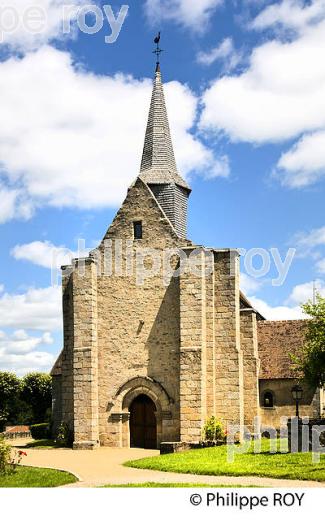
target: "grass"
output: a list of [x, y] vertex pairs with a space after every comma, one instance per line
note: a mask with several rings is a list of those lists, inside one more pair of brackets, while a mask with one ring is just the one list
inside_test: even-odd
[[52, 469], [48, 469], [29, 467], [19, 466], [13, 474], [2, 476], [0, 476], [0, 488], [41, 488], [39, 487], [48, 488], [62, 486], [68, 484], [77, 482], [78, 480], [75, 476], [67, 472]]
[[193, 450], [180, 453], [159, 456], [127, 462], [125, 466], [142, 469], [147, 469], [180, 473], [202, 475], [253, 476], [300, 480], [325, 481], [325, 455], [320, 455], [320, 463], [313, 463], [311, 453], [282, 453], [270, 454], [269, 449], [269, 440], [263, 438], [262, 445], [262, 452], [258, 454], [253, 453], [253, 444], [247, 453], [239, 453], [239, 448], [235, 447], [235, 456], [233, 464], [227, 461], [227, 446]]
[[217, 485], [184, 483], [164, 483], [148, 482], [144, 482], [146, 483], [132, 484], [110, 485], [101, 486], [104, 488], [229, 488], [250, 487], [254, 487], [256, 486], [224, 485]]
[[57, 448], [53, 440], [49, 439], [43, 439], [41, 440], [34, 440], [23, 446], [23, 448], [30, 449], [34, 448], [41, 449], [50, 449]]

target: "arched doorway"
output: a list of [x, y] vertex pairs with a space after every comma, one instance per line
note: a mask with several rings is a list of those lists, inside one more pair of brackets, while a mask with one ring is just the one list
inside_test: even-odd
[[129, 411], [130, 411], [130, 446], [135, 447], [149, 449], [157, 449], [157, 431], [156, 408], [155, 404], [148, 396], [141, 394], [132, 401]]

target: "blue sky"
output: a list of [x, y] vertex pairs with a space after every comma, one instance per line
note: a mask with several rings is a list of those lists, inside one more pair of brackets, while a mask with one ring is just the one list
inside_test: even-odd
[[[112, 31], [104, 14], [103, 28], [93, 35], [80, 31], [80, 8], [89, 1], [9, 0], [5, 4], [16, 10], [17, 26], [13, 31], [9, 11], [0, 11], [1, 42], [0, 47], [0, 221], [1, 245], [0, 272], [0, 369], [16, 370], [19, 375], [31, 370], [48, 370], [62, 346], [60, 289], [52, 284], [50, 266], [53, 252], [57, 254], [59, 263], [67, 259], [61, 247], [76, 251], [78, 239], [85, 239], [86, 248], [93, 248], [104, 234], [123, 198], [128, 186], [138, 174], [154, 71], [153, 38], [159, 29], [162, 33], [162, 68], [171, 127], [179, 170], [194, 188], [190, 199], [189, 236], [196, 243], [214, 247], [237, 247], [252, 253], [242, 259], [242, 287], [256, 307], [270, 319], [291, 319], [301, 317], [300, 304], [313, 295], [313, 279], [319, 292], [325, 294], [325, 250], [324, 193], [325, 165], [325, 61], [325, 0], [284, 0], [280, 1], [166, 0], [130, 1], [127, 15], [114, 43], [104, 43]], [[296, 254], [280, 284], [274, 285], [280, 271], [270, 251], [276, 249], [283, 261], [291, 248], [296, 249]], [[36, 6], [46, 15], [42, 29], [23, 23], [25, 10]], [[70, 34], [62, 34], [62, 10], [65, 4], [75, 4]], [[104, 5], [111, 5], [116, 18], [123, 3], [96, 2], [97, 17], [86, 15], [85, 24], [93, 25]], [[264, 260], [270, 258], [270, 269], [257, 278], [251, 267], [260, 275], [261, 257], [252, 248], [263, 249]]]

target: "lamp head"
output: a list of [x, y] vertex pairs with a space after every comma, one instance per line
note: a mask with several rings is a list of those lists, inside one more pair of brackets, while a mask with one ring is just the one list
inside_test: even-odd
[[291, 390], [293, 398], [296, 401], [300, 401], [302, 399], [303, 391], [302, 387], [299, 385], [295, 385]]

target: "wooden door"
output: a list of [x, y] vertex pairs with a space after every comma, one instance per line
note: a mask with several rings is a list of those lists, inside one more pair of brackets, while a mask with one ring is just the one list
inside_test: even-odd
[[151, 399], [145, 395], [139, 395], [132, 403], [130, 407], [130, 443], [131, 447], [135, 447], [149, 449], [157, 449], [157, 427], [156, 414], [155, 416], [156, 409], [155, 405]]

